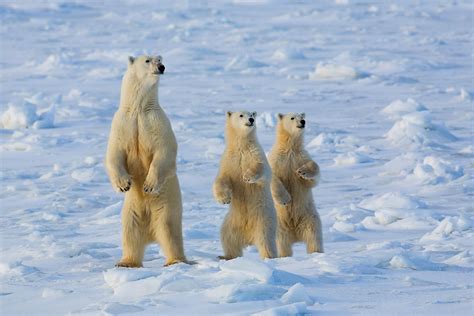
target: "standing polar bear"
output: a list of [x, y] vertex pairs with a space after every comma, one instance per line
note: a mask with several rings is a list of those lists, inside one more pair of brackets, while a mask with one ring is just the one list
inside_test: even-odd
[[270, 188], [271, 182], [271, 171], [264, 152], [257, 139], [255, 124], [256, 112], [227, 112], [226, 129], [226, 147], [222, 157], [219, 172], [214, 183], [213, 190], [215, 198], [219, 203], [230, 204], [230, 209], [224, 220], [221, 230], [221, 240], [224, 252], [222, 259], [231, 259], [241, 256], [244, 247], [252, 244], [256, 246], [262, 258], [273, 258], [277, 256], [276, 246], [275, 242], [277, 221]]
[[110, 180], [114, 188], [126, 193], [122, 211], [123, 255], [117, 266], [122, 267], [141, 267], [146, 245], [152, 242], [159, 243], [166, 257], [166, 265], [186, 261], [183, 248], [182, 231], [182, 209], [181, 194], [176, 169], [177, 143], [169, 121], [158, 101], [158, 85], [160, 76], [165, 70], [161, 57], [141, 56], [136, 58], [129, 57], [128, 68], [122, 80], [120, 106], [113, 119], [106, 156], [106, 165]]
[[301, 240], [306, 243], [308, 253], [323, 252], [321, 221], [313, 200], [311, 189], [317, 185], [320, 176], [319, 167], [311, 158], [304, 148], [303, 141], [303, 132], [305, 125], [305, 114], [289, 113], [285, 115], [278, 113], [279, 121], [277, 125], [276, 141], [269, 156], [269, 161], [273, 172], [272, 185], [272, 192], [277, 212], [278, 222], [277, 244], [280, 257], [292, 256], [292, 244]]

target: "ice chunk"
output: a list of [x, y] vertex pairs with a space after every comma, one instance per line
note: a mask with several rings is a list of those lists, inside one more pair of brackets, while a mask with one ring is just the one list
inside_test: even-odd
[[433, 241], [446, 239], [453, 235], [458, 235], [462, 232], [472, 228], [472, 221], [464, 216], [456, 217], [447, 216], [443, 219], [433, 231], [424, 235], [421, 239], [421, 241], [428, 241], [433, 240]]
[[304, 302], [308, 305], [310, 305], [314, 304], [313, 300], [307, 293], [305, 287], [300, 283], [298, 283], [294, 285], [281, 297], [282, 302], [286, 303], [287, 304], [299, 302]]
[[423, 162], [417, 163], [413, 171], [413, 177], [419, 180], [423, 183], [430, 184], [434, 184], [445, 183], [454, 180], [463, 176], [464, 175], [464, 171], [462, 167], [451, 163], [441, 158], [433, 156], [428, 156], [424, 158]]
[[253, 278], [261, 281], [266, 283], [271, 281], [273, 276], [273, 269], [263, 262], [258, 260], [254, 260], [242, 257], [240, 257], [235, 259], [223, 262], [220, 265], [221, 270], [227, 272], [234, 274], [241, 275]]

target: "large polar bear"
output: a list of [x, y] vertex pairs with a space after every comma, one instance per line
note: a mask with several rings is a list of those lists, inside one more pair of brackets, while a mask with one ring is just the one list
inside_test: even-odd
[[161, 57], [141, 56], [136, 58], [129, 57], [128, 68], [122, 80], [120, 106], [113, 119], [106, 156], [106, 165], [111, 182], [114, 188], [126, 193], [122, 213], [123, 253], [122, 258], [116, 265], [120, 267], [141, 267], [146, 245], [152, 242], [159, 243], [166, 257], [166, 265], [186, 261], [183, 248], [182, 231], [182, 206], [180, 189], [176, 171], [177, 143], [169, 121], [158, 101], [158, 85], [160, 76], [165, 70]]
[[276, 215], [271, 194], [271, 171], [264, 152], [257, 139], [255, 124], [256, 112], [227, 112], [226, 129], [226, 147], [222, 157], [219, 172], [214, 183], [213, 189], [215, 198], [219, 203], [230, 204], [230, 209], [224, 220], [221, 230], [221, 240], [224, 252], [222, 259], [230, 259], [241, 256], [244, 247], [252, 244], [256, 246], [262, 258], [273, 258], [277, 256], [275, 240], [276, 236]]
[[299, 241], [306, 243], [308, 253], [323, 252], [321, 221], [313, 200], [311, 189], [317, 185], [320, 176], [319, 167], [311, 158], [304, 148], [303, 141], [303, 132], [305, 125], [305, 114], [289, 113], [285, 115], [279, 114], [279, 121], [277, 125], [276, 140], [269, 156], [269, 162], [273, 171], [272, 184], [272, 192], [277, 212], [278, 222], [277, 245], [280, 257], [292, 256], [292, 244]]

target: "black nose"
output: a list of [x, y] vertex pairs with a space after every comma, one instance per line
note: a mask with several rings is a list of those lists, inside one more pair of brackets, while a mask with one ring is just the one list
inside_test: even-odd
[[254, 118], [249, 118], [249, 122], [253, 123], [254, 122]]
[[299, 122], [304, 126], [305, 124], [305, 120], [304, 119]]
[[165, 66], [163, 65], [159, 65], [158, 69], [161, 74], [164, 73], [165, 69]]

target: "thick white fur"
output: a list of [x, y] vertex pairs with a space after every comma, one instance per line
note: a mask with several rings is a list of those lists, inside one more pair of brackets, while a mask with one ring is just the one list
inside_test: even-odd
[[280, 257], [292, 256], [292, 244], [301, 240], [306, 243], [308, 253], [317, 252], [323, 252], [321, 221], [313, 200], [311, 189], [317, 185], [320, 176], [319, 167], [311, 158], [303, 146], [304, 113], [289, 113], [285, 115], [279, 113], [279, 121], [277, 126], [276, 141], [269, 156], [269, 162], [271, 166], [273, 175], [272, 182], [272, 191], [278, 218], [277, 244]]
[[166, 265], [186, 261], [183, 248], [182, 231], [182, 206], [180, 189], [176, 171], [177, 143], [168, 118], [158, 102], [158, 85], [160, 75], [157, 70], [162, 63], [161, 57], [142, 56], [135, 58], [130, 57], [128, 68], [122, 80], [120, 106], [113, 119], [106, 156], [106, 166], [113, 188], [125, 192], [125, 199], [122, 211], [123, 255], [117, 266], [132, 267], [141, 267], [146, 245], [152, 242], [159, 243], [167, 259]]
[[219, 203], [230, 204], [230, 208], [221, 228], [221, 238], [224, 254], [221, 258], [230, 259], [241, 256], [245, 246], [253, 244], [257, 247], [262, 258], [273, 258], [277, 256], [275, 240], [276, 236], [276, 216], [271, 194], [271, 171], [264, 152], [257, 139], [255, 125], [250, 126], [250, 119], [255, 119], [256, 113], [244, 112], [228, 112], [226, 126], [226, 147], [222, 157], [219, 172], [214, 183], [213, 190], [215, 198]]

